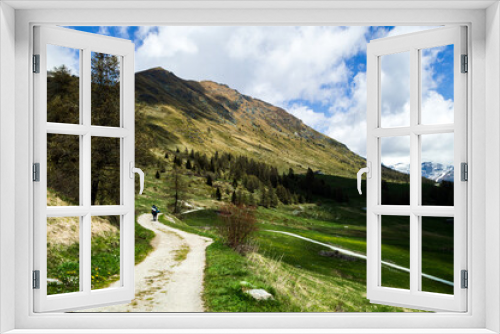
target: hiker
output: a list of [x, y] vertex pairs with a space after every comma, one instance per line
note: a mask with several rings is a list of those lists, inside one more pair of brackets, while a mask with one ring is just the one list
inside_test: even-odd
[[153, 217], [153, 221], [157, 221], [157, 216], [159, 212], [160, 214], [160, 210], [155, 206], [157, 205], [153, 205], [152, 208], [151, 212]]

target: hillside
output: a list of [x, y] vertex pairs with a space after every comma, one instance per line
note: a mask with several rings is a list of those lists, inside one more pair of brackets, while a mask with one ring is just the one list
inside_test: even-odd
[[[265, 102], [242, 94], [228, 86], [210, 81], [197, 82], [184, 80], [161, 68], [155, 68], [136, 73], [136, 134], [138, 142], [147, 142], [147, 146], [159, 157], [163, 157], [165, 150], [186, 149], [206, 153], [209, 157], [217, 151], [247, 156], [277, 166], [285, 171], [290, 167], [301, 174], [309, 168], [331, 175], [354, 177], [356, 172], [365, 165], [364, 159], [351, 151], [343, 144], [322, 134], [307, 126], [300, 120], [282, 109]], [[141, 156], [149, 152], [138, 152], [138, 164], [147, 162]]]

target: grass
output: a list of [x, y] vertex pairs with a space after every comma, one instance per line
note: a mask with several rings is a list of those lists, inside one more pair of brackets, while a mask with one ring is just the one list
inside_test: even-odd
[[184, 244], [180, 249], [176, 250], [175, 254], [174, 259], [176, 262], [181, 262], [185, 260], [190, 251], [190, 247], [189, 246]]
[[[246, 257], [234, 252], [220, 242], [213, 227], [218, 224], [217, 203], [211, 197], [214, 188], [205, 185], [204, 178], [191, 176], [186, 197], [200, 205], [204, 205], [207, 209], [181, 215], [172, 222], [160, 217], [162, 223], [191, 233], [211, 237], [216, 241], [207, 249], [207, 269], [205, 279], [205, 301], [207, 310], [215, 312], [252, 311], [264, 312], [327, 311], [397, 312], [406, 311], [399, 308], [389, 308], [375, 307], [366, 300], [366, 261], [359, 259], [353, 261], [335, 257], [327, 257], [318, 255], [325, 247], [289, 236], [265, 231], [268, 230], [286, 231], [366, 255], [366, 223], [365, 198], [356, 193], [355, 180], [336, 176], [317, 175], [327, 183], [347, 189], [349, 197], [349, 203], [338, 203], [324, 198], [316, 199], [316, 203], [282, 206], [267, 209], [259, 206], [256, 213], [260, 231], [256, 235], [253, 242], [257, 251]], [[450, 258], [442, 248], [453, 240], [450, 234], [450, 225], [431, 219], [424, 230], [425, 251], [423, 269], [425, 273], [446, 279], [450, 274]], [[383, 217], [383, 260], [409, 268], [409, 247], [408, 221], [406, 217]], [[172, 195], [162, 173], [160, 179], [149, 178], [146, 182], [151, 185], [151, 194], [138, 201], [138, 206], [148, 211], [153, 203], [167, 209]], [[382, 266], [383, 286], [409, 288], [409, 275], [402, 271]], [[257, 304], [243, 292], [242, 281], [249, 282], [252, 286], [261, 287], [276, 294], [274, 302]], [[450, 293], [450, 286], [423, 278], [422, 283], [426, 291]], [[326, 291], [328, 284], [332, 284], [328, 303], [323, 298], [319, 303], [303, 302], [311, 298], [308, 291], [317, 290], [316, 298]], [[290, 282], [284, 284], [270, 268], [275, 268], [281, 275], [290, 276]], [[218, 179], [217, 185], [230, 189], [230, 180]], [[303, 287], [296, 291], [291, 282], [300, 280], [303, 276]], [[287, 295], [287, 291], [294, 291], [293, 295]], [[395, 187], [407, 187], [403, 184]], [[349, 291], [349, 298], [344, 295]]]
[[[58, 280], [53, 282], [49, 282], [47, 287], [49, 295], [66, 293], [79, 291], [79, 243], [76, 242], [70, 245], [60, 245], [52, 244], [48, 245], [47, 254], [47, 277]], [[120, 259], [119, 234], [115, 233], [106, 233], [100, 236], [93, 236], [91, 247], [91, 275], [92, 289], [103, 289], [119, 279], [120, 267]], [[151, 241], [154, 237], [154, 232], [144, 228], [135, 222], [135, 260], [136, 264], [144, 260], [152, 249]]]

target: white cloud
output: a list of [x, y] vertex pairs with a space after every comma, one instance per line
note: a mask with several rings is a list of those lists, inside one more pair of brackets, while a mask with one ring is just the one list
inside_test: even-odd
[[422, 162], [430, 162], [441, 163], [445, 165], [450, 165], [454, 163], [454, 133], [444, 133], [446, 134], [441, 134], [423, 135], [421, 140], [422, 152], [422, 157], [421, 155]]
[[79, 61], [79, 50], [66, 47], [58, 46], [49, 44], [47, 47], [47, 71], [51, 71], [56, 67], [61, 67], [59, 66], [64, 65], [69, 69], [73, 75], [79, 75], [80, 64]]
[[328, 128], [325, 134], [345, 144], [353, 151], [363, 156], [366, 156], [366, 72], [360, 72], [354, 77], [352, 85], [348, 88], [351, 92], [351, 96], [343, 95], [337, 97], [330, 109], [331, 115]]
[[227, 84], [245, 94], [251, 95], [277, 105], [283, 105], [295, 99], [305, 99], [311, 102], [330, 103], [337, 83], [345, 83], [351, 74], [344, 60], [364, 50], [367, 27], [186, 27], [159, 27], [157, 32], [147, 33], [143, 43], [137, 50], [137, 71], [156, 66], [161, 66], [186, 79], [202, 80], [207, 79]]
[[328, 117], [326, 117], [324, 113], [319, 112], [315, 112], [310, 108], [306, 106], [297, 104], [293, 104], [285, 109], [296, 117], [302, 120], [307, 125], [319, 131], [325, 130], [325, 128], [327, 125]]

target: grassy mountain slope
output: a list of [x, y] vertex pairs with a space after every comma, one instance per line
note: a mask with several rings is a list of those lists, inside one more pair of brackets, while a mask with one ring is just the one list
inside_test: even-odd
[[[136, 134], [138, 142], [148, 143], [152, 152], [159, 157], [163, 157], [165, 149], [173, 150], [177, 148], [203, 152], [210, 156], [217, 151], [228, 152], [237, 155], [245, 155], [276, 166], [287, 171], [289, 167], [300, 173], [305, 172], [309, 166], [314, 170], [320, 170], [326, 174], [353, 177], [357, 171], [365, 165], [364, 159], [351, 151], [343, 144], [322, 134], [307, 126], [300, 120], [284, 110], [257, 99], [241, 94], [225, 85], [209, 81], [196, 82], [180, 79], [170, 72], [161, 68], [155, 68], [136, 73]], [[139, 163], [146, 161], [138, 156]]]

